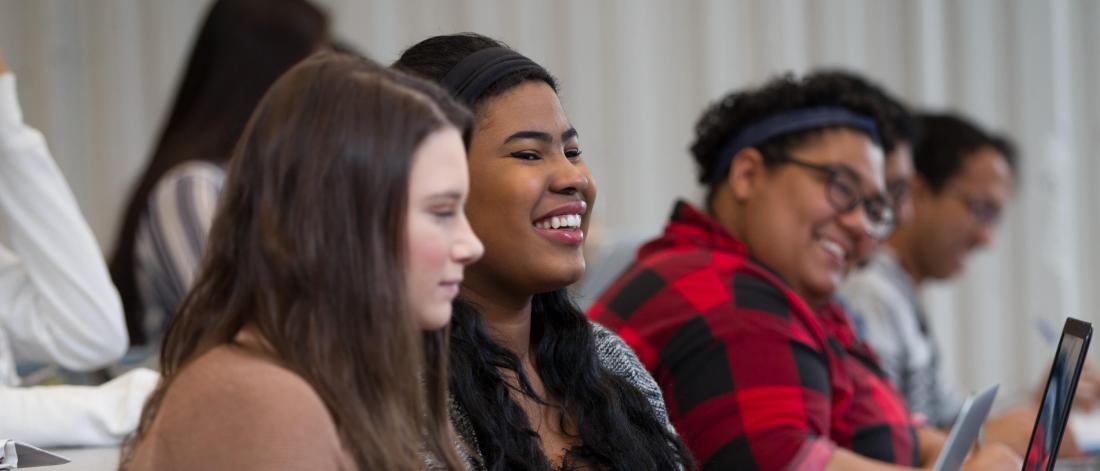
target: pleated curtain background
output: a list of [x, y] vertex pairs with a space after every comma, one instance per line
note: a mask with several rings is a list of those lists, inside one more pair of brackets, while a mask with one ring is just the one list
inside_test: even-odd
[[[633, 240], [659, 232], [676, 197], [699, 198], [687, 149], [695, 120], [705, 105], [726, 92], [789, 71], [800, 73], [818, 67], [841, 67], [863, 72], [921, 108], [957, 110], [1016, 139], [1022, 154], [1021, 181], [993, 247], [974, 256], [963, 277], [930, 287], [924, 294], [943, 351], [948, 379], [970, 389], [997, 382], [1018, 394], [1044, 380], [1052, 350], [1035, 330], [1037, 318], [1060, 325], [1066, 315], [1100, 322], [1100, 248], [1100, 212], [1097, 208], [1100, 161], [1093, 153], [1100, 143], [1100, 2], [1085, 0], [793, 0], [699, 1], [643, 0], [318, 0], [331, 14], [337, 35], [378, 61], [391, 63], [402, 49], [430, 35], [470, 30], [499, 38], [548, 67], [561, 80], [563, 102], [581, 137], [582, 147], [600, 188], [596, 212], [604, 241]], [[121, 206], [158, 133], [192, 38], [208, 3], [196, 0], [0, 0], [0, 46], [18, 77], [26, 120], [43, 131], [103, 247], [111, 247]]]

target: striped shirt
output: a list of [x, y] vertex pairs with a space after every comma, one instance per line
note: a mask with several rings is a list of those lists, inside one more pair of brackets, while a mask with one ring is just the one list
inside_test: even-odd
[[143, 327], [149, 338], [158, 338], [163, 334], [169, 320], [191, 285], [197, 271], [225, 178], [225, 170], [216, 164], [195, 160], [178, 165], [163, 176], [150, 194], [147, 210], [137, 230], [135, 245], [135, 271], [139, 293], [144, 306]]

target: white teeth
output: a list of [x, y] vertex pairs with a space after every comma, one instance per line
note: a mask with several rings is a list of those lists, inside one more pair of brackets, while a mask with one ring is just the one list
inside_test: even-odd
[[574, 228], [579, 228], [582, 221], [581, 215], [575, 214], [550, 217], [534, 224], [536, 228], [545, 229]]
[[824, 249], [838, 258], [842, 260], [846, 260], [846, 251], [840, 245], [835, 242], [828, 240], [822, 239], [824, 240], [819, 241]]

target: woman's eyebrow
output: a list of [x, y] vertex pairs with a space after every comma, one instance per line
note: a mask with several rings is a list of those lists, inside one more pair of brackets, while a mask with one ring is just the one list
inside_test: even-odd
[[461, 200], [463, 196], [462, 192], [458, 190], [441, 190], [441, 191], [427, 195], [426, 199], [433, 201], [443, 202], [447, 202], [455, 200]]
[[[505, 139], [504, 143], [509, 143], [516, 140], [528, 139], [532, 139], [549, 143], [553, 140], [551, 134], [544, 132], [527, 130], [516, 132]], [[578, 132], [575, 128], [571, 128], [565, 131], [561, 135], [561, 140], [565, 141], [579, 136]]]
[[506, 144], [516, 140], [531, 139], [542, 141], [550, 144], [553, 140], [552, 136], [548, 133], [537, 131], [519, 131], [506, 138], [504, 142]]

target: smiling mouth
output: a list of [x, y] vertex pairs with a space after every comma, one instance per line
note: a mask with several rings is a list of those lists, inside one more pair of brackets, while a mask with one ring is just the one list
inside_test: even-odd
[[823, 239], [820, 243], [825, 250], [839, 259], [844, 260], [847, 258], [847, 253], [845, 249], [837, 243], [827, 239]]
[[560, 229], [580, 229], [583, 217], [579, 214], [564, 214], [545, 218], [537, 221], [533, 224], [536, 228], [549, 230]]
[[839, 268], [844, 268], [848, 262], [849, 256], [849, 249], [840, 243], [824, 237], [819, 237], [816, 242], [830, 257], [834, 259], [839, 266]]
[[584, 231], [581, 228], [583, 217], [579, 214], [564, 214], [561, 215], [544, 218], [533, 223], [533, 227], [538, 234], [554, 243], [572, 247], [578, 247], [583, 244], [585, 237]]

